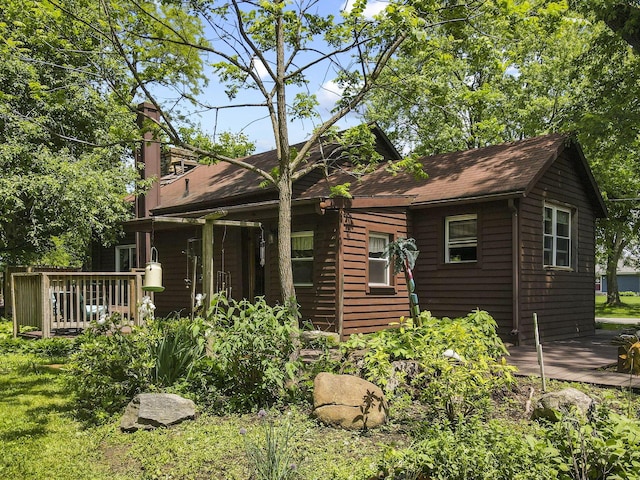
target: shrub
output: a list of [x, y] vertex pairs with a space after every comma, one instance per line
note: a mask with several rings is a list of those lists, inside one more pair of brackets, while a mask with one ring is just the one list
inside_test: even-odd
[[45, 361], [53, 361], [61, 363], [67, 360], [68, 357], [78, 349], [78, 344], [74, 339], [68, 338], [52, 338], [34, 339], [26, 340], [22, 338], [13, 338], [13, 326], [11, 321], [3, 320], [0, 323], [0, 353], [27, 353], [32, 354]]
[[[398, 328], [385, 330], [365, 336], [361, 335], [352, 337], [345, 345], [346, 354], [355, 349], [366, 349], [362, 372], [365, 378], [384, 387], [388, 396], [408, 391], [412, 396], [428, 403], [436, 416], [444, 415], [451, 422], [478, 412], [486, 411], [491, 393], [510, 384], [513, 380], [511, 373], [514, 369], [506, 365], [503, 355], [507, 353], [505, 347], [496, 333], [496, 323], [490, 315], [482, 311], [475, 311], [465, 317], [452, 320], [445, 318], [441, 320], [432, 317], [428, 311], [421, 314], [421, 327], [416, 327], [411, 322], [401, 323]], [[391, 390], [388, 383], [393, 369], [393, 361], [408, 360], [416, 363], [417, 374], [404, 379], [400, 389]]]
[[558, 478], [563, 479], [588, 480], [593, 479], [621, 479], [639, 478], [640, 460], [640, 422], [601, 408], [590, 422], [574, 415], [565, 415], [559, 422], [547, 426], [545, 437], [539, 442], [538, 449], [541, 445], [549, 451], [556, 451], [548, 458], [559, 472]]
[[[138, 393], [146, 390], [165, 389], [180, 383], [175, 389], [188, 394], [191, 390], [189, 383], [204, 355], [206, 343], [202, 319], [169, 318], [149, 320], [145, 326], [132, 328], [130, 333], [124, 333], [120, 317], [114, 314], [104, 325], [95, 324], [79, 337], [80, 350], [72, 357], [67, 373], [67, 384], [76, 394], [80, 417], [95, 421], [99, 421], [120, 410]], [[196, 386], [201, 379], [195, 379]]]
[[549, 462], [550, 450], [541, 444], [534, 442], [536, 448], [532, 448], [525, 435], [512, 425], [494, 421], [482, 424], [477, 419], [461, 425], [454, 431], [446, 425], [427, 425], [421, 433], [421, 439], [409, 448], [401, 450], [389, 448], [380, 462], [379, 469], [382, 474], [379, 478], [391, 480], [423, 478], [449, 480], [485, 479], [498, 480], [528, 480], [556, 478], [557, 471]]
[[148, 329], [153, 339], [149, 345], [151, 358], [155, 360], [152, 370], [152, 378], [155, 385], [161, 387], [170, 387], [180, 380], [188, 381], [194, 368], [203, 357], [205, 352], [205, 344], [204, 325], [202, 319], [198, 318], [192, 320], [185, 318], [170, 318], [166, 319], [157, 319], [148, 323]]
[[263, 298], [258, 298], [254, 303], [244, 300], [237, 302], [220, 295], [213, 298], [210, 319], [212, 328], [209, 339], [209, 347], [212, 360], [211, 372], [216, 375], [216, 388], [228, 398], [229, 406], [232, 410], [249, 411], [260, 406], [272, 405], [285, 394], [287, 382], [294, 380], [300, 363], [289, 359], [295, 350], [293, 338], [299, 334], [293, 324], [298, 319], [284, 306], [270, 307]]
[[78, 350], [78, 343], [75, 339], [69, 338], [54, 338], [46, 338], [28, 341], [24, 341], [23, 346], [23, 350], [49, 360], [64, 361], [69, 358], [72, 354]]
[[103, 325], [85, 330], [79, 338], [79, 351], [72, 356], [65, 373], [66, 384], [74, 394], [79, 417], [94, 422], [104, 421], [112, 414], [122, 409], [136, 394], [148, 389], [152, 382], [152, 371], [154, 363], [149, 346], [150, 336], [144, 333], [144, 329], [140, 330], [134, 328], [131, 334], [124, 334], [120, 316], [114, 315]]

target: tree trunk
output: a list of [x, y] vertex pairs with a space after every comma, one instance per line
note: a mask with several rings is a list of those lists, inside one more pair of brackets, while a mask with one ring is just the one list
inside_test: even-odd
[[607, 257], [606, 271], [607, 285], [607, 300], [606, 304], [612, 306], [616, 306], [621, 304], [619, 293], [617, 277], [617, 268], [624, 249], [625, 244], [617, 234], [614, 239], [613, 246]]
[[296, 304], [296, 297], [293, 279], [291, 260], [291, 230], [292, 216], [291, 212], [292, 196], [292, 183], [290, 178], [289, 171], [284, 171], [278, 183], [279, 199], [278, 230], [278, 261], [282, 299], [285, 305], [292, 306]]
[[298, 331], [299, 327], [299, 312], [293, 279], [291, 256], [291, 237], [292, 215], [291, 211], [292, 191], [292, 183], [290, 175], [290, 171], [286, 169], [279, 180], [278, 184], [279, 198], [278, 231], [278, 262], [280, 279], [281, 293], [283, 302], [291, 316], [293, 331], [291, 336], [291, 340], [294, 348], [289, 358], [293, 362], [298, 360], [300, 349], [300, 340]]
[[615, 306], [621, 304], [620, 300], [618, 287], [617, 274], [617, 261], [610, 256], [607, 260], [606, 272], [607, 284], [607, 305]]

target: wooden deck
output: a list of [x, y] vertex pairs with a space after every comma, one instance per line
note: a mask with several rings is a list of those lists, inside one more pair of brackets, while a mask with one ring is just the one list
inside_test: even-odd
[[[543, 352], [546, 378], [572, 382], [579, 382], [619, 388], [631, 388], [635, 390], [640, 390], [640, 377], [613, 371], [608, 368], [617, 363], [618, 353], [618, 347], [612, 343], [612, 339], [621, 332], [613, 330], [597, 330], [595, 335], [559, 341], [548, 342], [543, 345]], [[510, 357], [507, 358], [508, 363], [517, 367], [519, 376], [540, 376], [540, 369], [538, 364], [535, 346], [525, 346], [509, 347]]]
[[14, 336], [18, 336], [25, 326], [30, 332], [29, 336], [35, 336], [38, 331], [40, 337], [47, 337], [81, 331], [90, 326], [91, 322], [116, 313], [133, 324], [138, 324], [137, 308], [142, 298], [142, 284], [143, 274], [139, 272], [124, 273], [54, 272], [37, 272], [35, 273], [14, 273], [11, 277], [12, 313], [14, 328]]

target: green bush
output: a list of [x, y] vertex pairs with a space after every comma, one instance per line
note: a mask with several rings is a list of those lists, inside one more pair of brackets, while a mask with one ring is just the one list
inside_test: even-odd
[[496, 421], [483, 423], [475, 419], [467, 423], [459, 425], [454, 431], [446, 425], [437, 424], [425, 426], [420, 435], [422, 439], [417, 441], [410, 448], [399, 450], [390, 447], [379, 464], [380, 478], [391, 480], [410, 479], [457, 480], [480, 479], [495, 480], [542, 480], [557, 478], [557, 470], [550, 461], [549, 454], [558, 452], [534, 441], [535, 449], [525, 435], [514, 425]]
[[210, 371], [215, 377], [215, 386], [227, 399], [228, 407], [234, 411], [248, 411], [273, 404], [285, 395], [287, 384], [295, 379], [300, 363], [290, 359], [295, 350], [293, 338], [299, 334], [294, 324], [297, 320], [296, 314], [283, 306], [270, 307], [263, 298], [258, 298], [254, 303], [244, 300], [237, 302], [220, 295], [213, 299], [210, 313], [211, 329], [208, 340], [212, 365]]
[[65, 382], [74, 395], [79, 417], [89, 421], [99, 423], [108, 419], [111, 415], [119, 411], [137, 394], [148, 389], [152, 383], [152, 371], [155, 363], [152, 357], [149, 341], [154, 337], [146, 333], [144, 328], [139, 330], [134, 328], [130, 334], [123, 332], [123, 327], [118, 316], [111, 316], [106, 324], [85, 330], [78, 340], [80, 345], [78, 352], [72, 356], [65, 372]]
[[558, 422], [547, 426], [545, 437], [537, 443], [536, 448], [543, 448], [554, 453], [548, 457], [559, 472], [557, 478], [561, 479], [590, 480], [608, 479], [612, 480], [633, 479], [640, 479], [640, 421], [601, 409], [589, 422], [578, 416], [566, 415]]
[[98, 422], [119, 411], [138, 393], [151, 390], [165, 389], [180, 383], [175, 389], [185, 393], [190, 393], [189, 383], [192, 373], [203, 359], [206, 343], [202, 319], [191, 320], [182, 318], [152, 319], [144, 327], [133, 327], [130, 333], [124, 333], [119, 316], [113, 315], [105, 325], [97, 325], [85, 331], [78, 339], [80, 347], [69, 363], [66, 376], [67, 384], [76, 395], [80, 417]]
[[34, 354], [42, 358], [53, 361], [58, 361], [62, 362], [67, 360], [70, 356], [78, 350], [78, 342], [72, 338], [59, 338], [53, 337], [34, 340], [26, 340], [23, 344], [23, 351]]
[[169, 318], [167, 319], [156, 319], [148, 323], [148, 329], [153, 338], [150, 343], [150, 355], [154, 362], [152, 373], [153, 383], [159, 387], [169, 387], [181, 380], [188, 382], [194, 368], [204, 356], [206, 339], [204, 333], [205, 329], [202, 319], [198, 318], [192, 320], [185, 318]]
[[639, 295], [635, 292], [633, 291], [621, 291], [623, 292], [619, 292], [619, 296], [624, 296], [635, 297]]
[[22, 353], [33, 354], [41, 360], [51, 362], [62, 363], [66, 361], [70, 355], [78, 350], [78, 345], [75, 339], [67, 338], [53, 338], [33, 339], [13, 338], [13, 326], [11, 321], [3, 319], [0, 322], [0, 354], [5, 353]]
[[75, 394], [80, 415], [92, 421], [99, 421], [120, 410], [139, 392], [152, 390], [168, 390], [195, 398], [202, 406], [235, 411], [246, 411], [273, 404], [287, 392], [287, 382], [294, 379], [300, 365], [289, 358], [294, 351], [293, 339], [297, 332], [293, 325], [295, 316], [282, 306], [270, 307], [261, 298], [254, 304], [247, 301], [236, 302], [220, 296], [214, 298], [208, 321], [174, 318], [149, 320], [144, 327], [133, 328], [130, 334], [124, 333], [118, 317], [111, 318], [107, 324], [89, 329], [79, 338], [79, 350], [72, 358], [66, 376], [67, 384]]
[[[411, 322], [401, 323], [398, 328], [386, 330], [367, 335], [354, 336], [343, 346], [347, 355], [354, 350], [365, 350], [362, 372], [363, 376], [374, 383], [383, 386], [388, 397], [407, 393], [431, 406], [434, 416], [445, 416], [451, 423], [474, 413], [483, 413], [488, 409], [490, 393], [508, 386], [513, 380], [511, 367], [507, 366], [504, 356], [507, 352], [496, 332], [496, 323], [490, 315], [482, 311], [476, 311], [463, 318], [438, 320], [425, 311], [421, 315], [421, 327], [416, 327]], [[393, 361], [405, 360], [415, 362], [417, 373], [407, 378], [395, 373], [396, 380], [400, 379], [400, 387], [391, 390], [388, 383], [393, 373]]]

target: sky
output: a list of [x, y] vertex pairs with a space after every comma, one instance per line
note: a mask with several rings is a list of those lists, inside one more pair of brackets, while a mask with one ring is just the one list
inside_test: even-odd
[[[204, 132], [209, 135], [226, 131], [246, 134], [250, 141], [255, 142], [257, 152], [276, 148], [270, 120], [266, 116], [266, 108], [242, 107], [240, 108], [221, 108], [216, 111], [194, 112], [189, 116], [190, 120], [199, 125]], [[333, 82], [335, 75], [332, 69], [325, 63], [314, 70], [309, 77], [311, 81], [308, 86], [308, 93], [315, 93], [320, 104], [317, 109], [323, 120], [330, 116], [330, 112], [340, 95], [340, 88]], [[216, 77], [212, 74], [209, 83], [201, 98], [208, 104], [222, 107], [240, 103], [256, 103], [262, 101], [262, 96], [253, 91], [241, 91], [233, 102], [229, 101], [223, 86], [219, 84]], [[318, 119], [293, 121], [289, 126], [289, 136], [291, 144], [307, 139], [317, 125]], [[341, 9], [349, 8], [354, 0], [322, 0], [318, 2], [319, 12], [327, 14], [332, 13], [338, 17]], [[371, 16], [383, 9], [388, 2], [375, 0], [369, 0], [364, 15]], [[340, 128], [347, 128], [363, 121], [356, 115], [352, 114], [343, 119], [336, 125]], [[256, 71], [264, 78], [265, 70], [261, 65], [256, 65]], [[292, 101], [296, 92], [291, 89], [287, 92], [288, 102]], [[212, 30], [207, 30], [210, 40], [215, 41]]]

